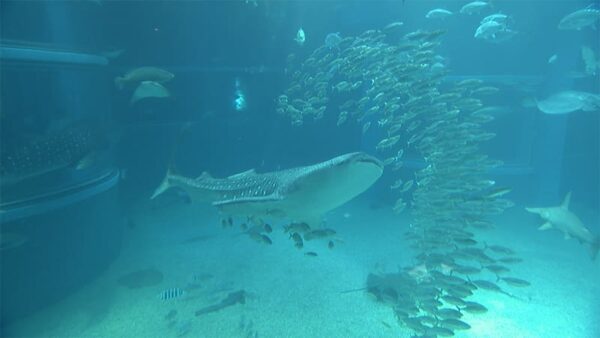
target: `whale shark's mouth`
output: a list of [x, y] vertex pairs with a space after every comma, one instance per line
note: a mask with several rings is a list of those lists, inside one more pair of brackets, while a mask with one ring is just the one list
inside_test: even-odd
[[356, 161], [360, 163], [373, 164], [378, 167], [383, 168], [383, 163], [379, 160], [375, 158], [371, 157], [366, 157], [368, 158], [362, 158]]
[[346, 159], [344, 159], [335, 165], [339, 165], [337, 166], [352, 164], [371, 164], [383, 170], [384, 165], [381, 161], [374, 157], [363, 153], [354, 153], [346, 155]]

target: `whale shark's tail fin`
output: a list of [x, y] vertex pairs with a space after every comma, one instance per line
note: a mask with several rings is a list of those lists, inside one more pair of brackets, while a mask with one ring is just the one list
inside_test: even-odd
[[595, 260], [597, 257], [600, 250], [600, 234], [598, 237], [597, 235], [594, 241], [591, 245], [591, 256], [592, 260]]
[[153, 199], [167, 190], [173, 186], [170, 183], [170, 179], [173, 174], [172, 175], [172, 170], [173, 169], [169, 168], [163, 180], [160, 185], [156, 188], [153, 194], [149, 199]]

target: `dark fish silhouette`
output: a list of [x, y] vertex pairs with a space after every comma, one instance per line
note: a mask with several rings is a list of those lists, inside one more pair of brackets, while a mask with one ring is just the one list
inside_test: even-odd
[[247, 293], [243, 290], [233, 292], [229, 293], [227, 297], [217, 304], [206, 307], [197, 311], [196, 311], [195, 315], [198, 316], [209, 313], [218, 311], [224, 308], [238, 304], [245, 304], [246, 297]]

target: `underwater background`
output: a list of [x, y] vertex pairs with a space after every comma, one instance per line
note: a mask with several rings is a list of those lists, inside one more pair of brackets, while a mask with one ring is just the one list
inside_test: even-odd
[[600, 3], [596, 1], [415, 1], [278, 1], [256, 0], [204, 1], [4, 1], [0, 2], [0, 191], [1, 337], [600, 337], [600, 330], [600, 106]]

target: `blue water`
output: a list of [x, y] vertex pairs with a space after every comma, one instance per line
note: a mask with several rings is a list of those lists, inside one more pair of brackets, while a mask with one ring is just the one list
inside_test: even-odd
[[[557, 28], [566, 15], [585, 8], [598, 26], [600, 1], [490, 1], [478, 14], [459, 13], [469, 1], [172, 1], [96, 1], [6, 2], [0, 2], [1, 86], [0, 152], [4, 162], [15, 157], [22, 144], [34, 143], [57, 160], [40, 164], [44, 171], [9, 183], [7, 172], [2, 171], [0, 205], [2, 300], [1, 335], [8, 337], [331, 337], [446, 336], [473, 337], [598, 337], [600, 258], [590, 259], [600, 239], [600, 34], [590, 25], [571, 31]], [[306, 210], [294, 217], [275, 210], [238, 214], [210, 205], [236, 196], [202, 198], [175, 188], [150, 201], [168, 171], [192, 179], [206, 172], [218, 180], [253, 169], [262, 174], [320, 163], [347, 153], [364, 152], [382, 161], [391, 159], [402, 148], [404, 154], [348, 201], [315, 217]], [[425, 104], [415, 131], [406, 130], [411, 121], [403, 121], [398, 143], [386, 150], [376, 149], [394, 122], [411, 112], [407, 99], [417, 97], [418, 76], [428, 78], [436, 61], [448, 72], [432, 82], [425, 96], [432, 97], [460, 88], [461, 81], [474, 79], [499, 91], [485, 96], [460, 96], [480, 99], [481, 107], [500, 107], [491, 121], [465, 133], [495, 132], [493, 139], [473, 142], [478, 148], [471, 154], [503, 162], [487, 169], [469, 167], [467, 160], [450, 154], [466, 144], [448, 145], [466, 134], [435, 138], [432, 153], [407, 144], [410, 137], [438, 121], [445, 122], [429, 135], [439, 137], [465, 120], [474, 109], [463, 108], [458, 119], [434, 117], [432, 100]], [[436, 302], [452, 293], [435, 273], [457, 276], [452, 264], [474, 265], [482, 272], [464, 277], [466, 286], [478, 278], [495, 283], [511, 295], [479, 288], [463, 299], [487, 306], [487, 313], [471, 314], [462, 306], [454, 306], [470, 329], [448, 328], [443, 314], [425, 311], [424, 300], [403, 289], [436, 288]], [[422, 61], [401, 90], [378, 87], [392, 71], [389, 60], [412, 65], [416, 52], [393, 49], [412, 43], [403, 36], [412, 32], [445, 30], [429, 59]], [[115, 78], [145, 65], [171, 72], [175, 78], [160, 84], [170, 97], [130, 101], [141, 80], [122, 91], [115, 87]], [[66, 134], [66, 129], [92, 125], [102, 138], [85, 158], [70, 158], [63, 148], [45, 148], [45, 138]], [[318, 191], [303, 206], [322, 198], [334, 200], [345, 193], [327, 186], [361, 185], [362, 171], [345, 176], [337, 170], [330, 180], [301, 181], [273, 198], [285, 200], [298, 188]], [[525, 207], [558, 207], [570, 191], [569, 215], [580, 219], [584, 234], [565, 236], [559, 229], [535, 230], [546, 221]], [[323, 47], [329, 33], [388, 56], [381, 68], [371, 67], [378, 57], [346, 62], [335, 70], [327, 64], [352, 53], [343, 40], [338, 47]], [[586, 107], [563, 114], [551, 114], [538, 107], [542, 101], [566, 90], [586, 94]], [[335, 229], [335, 236], [306, 241], [300, 251], [283, 227], [295, 222], [307, 222], [313, 228]], [[515, 35], [503, 42], [494, 34], [486, 40], [473, 37], [483, 18], [496, 12], [509, 16], [501, 29]], [[433, 244], [429, 229], [438, 225], [450, 231], [468, 231], [475, 244]], [[327, 99], [321, 119], [291, 101], [315, 98], [318, 85], [308, 78], [328, 76], [321, 96]], [[395, 297], [368, 283], [368, 275], [412, 277], [393, 286]], [[378, 42], [355, 39], [367, 30], [381, 30], [394, 21], [404, 25]], [[506, 198], [510, 206], [495, 213], [481, 208], [465, 212], [467, 204]], [[220, 303], [240, 289], [248, 296], [206, 315], [194, 316], [197, 310]], [[523, 263], [503, 264], [488, 244], [509, 247]], [[351, 109], [347, 122], [338, 124], [342, 104], [369, 96], [367, 107]], [[303, 123], [297, 126], [291, 109], [278, 112], [281, 95], [287, 95], [291, 106], [303, 112]], [[469, 190], [468, 183], [494, 180], [495, 187], [510, 190], [490, 197], [494, 189]], [[456, 252], [471, 247], [495, 260], [456, 258]], [[375, 116], [359, 118], [374, 102], [378, 91], [386, 95]], [[415, 329], [398, 308], [411, 301], [420, 311], [406, 315], [420, 322]], [[156, 295], [174, 287], [185, 291], [181, 297], [165, 302]], [[454, 12], [447, 18], [427, 19], [425, 14], [436, 7]], [[399, 180], [416, 182], [405, 193], [389, 188]], [[522, 278], [532, 285], [525, 287], [511, 286], [500, 277]], [[342, 82], [363, 82], [347, 93], [333, 89]], [[397, 96], [402, 105], [392, 117], [383, 112]], [[249, 231], [254, 223], [272, 244], [267, 244]], [[509, 267], [510, 273], [491, 274], [489, 264]], [[437, 170], [430, 183], [419, 179], [426, 168]], [[476, 228], [471, 223], [484, 220], [496, 225], [491, 229]], [[582, 46], [593, 52], [591, 64], [582, 57]], [[399, 198], [408, 205], [401, 213], [393, 212]], [[440, 253], [444, 261], [423, 258], [422, 254]], [[34, 152], [20, 158], [28, 163], [39, 157]], [[306, 36], [302, 45], [295, 41], [300, 28]], [[444, 189], [445, 182], [460, 190], [453, 194]], [[439, 206], [438, 193], [451, 205]], [[458, 170], [453, 176], [442, 173], [447, 168]], [[319, 66], [306, 65], [313, 55]], [[172, 310], [177, 310], [173, 318], [164, 318]], [[289, 91], [298, 82], [301, 91]]]

